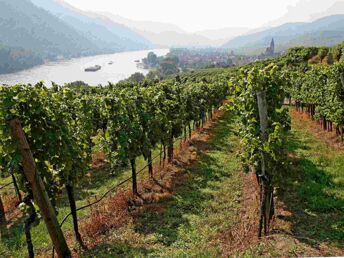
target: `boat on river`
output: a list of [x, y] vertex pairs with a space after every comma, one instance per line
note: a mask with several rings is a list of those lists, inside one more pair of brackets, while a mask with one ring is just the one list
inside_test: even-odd
[[85, 72], [95, 72], [101, 69], [101, 66], [100, 65], [96, 65], [94, 66], [90, 66], [92, 67], [85, 68]]

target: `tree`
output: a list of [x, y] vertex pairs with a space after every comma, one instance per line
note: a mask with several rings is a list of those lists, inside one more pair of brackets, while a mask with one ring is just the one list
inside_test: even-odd
[[147, 64], [151, 66], [151, 67], [155, 67], [158, 63], [158, 59], [157, 55], [153, 52], [149, 52], [147, 56]]
[[319, 47], [318, 54], [321, 60], [323, 60], [327, 55], [329, 51], [330, 50], [326, 47], [321, 47], [320, 49]]
[[135, 82], [140, 83], [144, 81], [145, 77], [142, 73], [138, 72], [137, 72], [133, 74], [126, 80]]
[[163, 60], [160, 64], [160, 69], [162, 76], [166, 76], [176, 74], [179, 72], [178, 63], [178, 58], [176, 57], [168, 57], [164, 59]]

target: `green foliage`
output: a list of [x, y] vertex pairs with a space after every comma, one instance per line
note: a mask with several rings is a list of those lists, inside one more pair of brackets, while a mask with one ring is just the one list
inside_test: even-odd
[[[14, 119], [19, 119], [21, 123], [36, 162], [37, 168], [46, 185], [50, 197], [54, 199], [55, 195], [63, 185], [70, 181], [73, 182], [86, 171], [90, 158], [90, 149], [88, 145], [89, 127], [87, 110], [90, 108], [86, 103], [86, 99], [82, 98], [73, 98], [71, 91], [67, 88], [57, 92], [49, 90], [41, 84], [33, 86], [19, 85], [10, 87], [0, 86], [0, 100], [3, 104], [0, 109], [0, 139], [2, 147], [2, 154], [1, 163], [5, 172], [14, 171], [20, 178], [22, 175], [21, 160], [19, 151], [15, 142], [12, 138], [9, 126], [9, 122]], [[23, 185], [21, 190], [26, 191]]]
[[325, 58], [327, 55], [329, 51], [329, 48], [325, 47], [321, 47], [320, 49], [319, 47], [318, 54], [321, 59], [321, 60]]
[[[205, 79], [201, 82], [183, 81], [179, 78], [158, 82], [145, 81], [144, 85], [129, 81], [124, 81], [114, 85], [92, 87], [79, 83], [62, 87], [55, 85], [51, 88], [47, 88], [41, 83], [34, 86], [28, 85], [0, 86], [0, 102], [4, 104], [0, 108], [0, 153], [1, 175], [9, 174], [13, 169], [18, 176], [22, 178], [21, 158], [16, 143], [12, 138], [8, 122], [15, 118], [20, 119], [41, 176], [53, 201], [66, 184], [75, 185], [83, 176], [91, 165], [92, 150], [99, 148], [107, 154], [107, 159], [113, 167], [123, 164], [140, 156], [147, 158], [159, 142], [166, 145], [182, 134], [187, 125], [194, 121], [200, 121], [228, 95], [228, 84], [220, 77], [214, 78], [215, 82], [207, 83]], [[27, 191], [22, 184], [22, 190]], [[186, 108], [187, 103], [191, 109]]]
[[[241, 126], [239, 132], [243, 148], [241, 155], [246, 168], [253, 167], [259, 172], [260, 167], [260, 153], [264, 152], [268, 157], [270, 173], [277, 171], [286, 158], [284, 151], [285, 133], [290, 127], [289, 117], [287, 111], [282, 107], [285, 94], [283, 89], [288, 81], [286, 76], [277, 65], [272, 64], [262, 68], [256, 67], [241, 69], [237, 78], [233, 78], [231, 84], [232, 90], [236, 92], [237, 96], [234, 101], [236, 110], [239, 117]], [[268, 129], [267, 131], [268, 139], [265, 143], [261, 137], [260, 130], [259, 114], [256, 94], [261, 91], [266, 91], [268, 111]]]
[[165, 58], [160, 62], [159, 70], [163, 78], [164, 77], [171, 75], [176, 74], [179, 72], [178, 63], [178, 58], [174, 56], [169, 56]]
[[[290, 86], [285, 88], [288, 93], [299, 105], [303, 104], [305, 106], [313, 105], [316, 107], [314, 116], [319, 119], [321, 118], [333, 122], [338, 125], [344, 125], [344, 87], [340, 78], [344, 71], [344, 65], [341, 63], [336, 63], [330, 66], [326, 65], [312, 65], [304, 69], [304, 67], [297, 67], [293, 68]], [[285, 70], [290, 71], [291, 69]]]
[[153, 52], [149, 52], [147, 56], [147, 64], [153, 67], [157, 65], [158, 63], [158, 59], [157, 55]]
[[142, 73], [138, 72], [137, 72], [133, 74], [127, 79], [127, 80], [135, 82], [140, 83], [144, 81], [145, 77]]
[[308, 48], [304, 47], [297, 47], [289, 49], [285, 59], [286, 59], [287, 64], [299, 64], [305, 62], [307, 62], [309, 59], [317, 54], [318, 50], [317, 48], [313, 47]]

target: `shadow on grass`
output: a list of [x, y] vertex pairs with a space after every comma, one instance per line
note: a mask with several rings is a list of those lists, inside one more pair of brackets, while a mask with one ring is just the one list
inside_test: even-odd
[[[155, 232], [162, 234], [164, 243], [171, 244], [178, 236], [177, 231], [178, 225], [187, 224], [188, 220], [183, 220], [182, 214], [186, 212], [197, 213], [203, 202], [208, 200], [211, 196], [209, 194], [201, 193], [200, 189], [206, 187], [207, 182], [219, 180], [224, 176], [229, 176], [221, 168], [212, 157], [202, 152], [207, 149], [211, 151], [224, 149], [222, 148], [230, 149], [229, 143], [224, 140], [231, 133], [228, 118], [219, 120], [216, 126], [216, 137], [210, 143], [206, 142], [196, 142], [193, 144], [201, 146], [202, 151], [200, 152], [201, 160], [198, 164], [191, 167], [185, 174], [191, 175], [190, 181], [177, 190], [179, 194], [175, 197], [160, 204], [168, 206], [166, 212], [157, 216], [152, 212], [146, 212], [143, 216], [138, 218], [136, 226], [137, 231], [143, 233]], [[128, 168], [119, 168], [113, 176], [108, 169], [94, 171], [92, 176], [82, 181], [75, 191], [75, 200], [82, 201], [86, 199], [100, 188], [110, 181], [113, 182], [118, 178], [122, 177]], [[25, 238], [23, 228], [25, 218], [14, 220], [10, 230], [7, 233], [7, 237], [1, 240], [5, 249], [12, 253], [18, 253], [16, 252], [26, 253], [26, 249]], [[69, 213], [69, 203], [66, 195], [64, 192], [57, 201], [61, 214]], [[49, 239], [48, 234], [40, 237], [34, 244], [35, 251], [41, 248]], [[34, 238], [41, 228], [46, 233], [43, 220], [40, 225], [33, 228], [32, 233]], [[91, 253], [101, 250], [107, 245], [101, 245], [94, 250], [90, 250]], [[181, 160], [179, 166], [184, 167]], [[174, 212], [174, 205], [178, 206]], [[144, 253], [148, 253], [148, 251], [140, 250]], [[71, 217], [68, 222], [71, 223]], [[64, 231], [67, 231], [65, 226]]]
[[[151, 234], [155, 234], [159, 236], [159, 241], [166, 246], [170, 246], [179, 239], [181, 225], [186, 231], [191, 230], [191, 226], [189, 220], [186, 215], [199, 215], [202, 211], [206, 202], [210, 200], [213, 196], [211, 192], [218, 189], [216, 182], [220, 182], [226, 177], [230, 176], [229, 172], [224, 170], [224, 167], [217, 163], [220, 162], [214, 156], [214, 152], [222, 150], [230, 152], [231, 148], [230, 144], [227, 140], [229, 136], [233, 133], [233, 128], [228, 114], [226, 114], [215, 124], [214, 137], [208, 142], [199, 140], [193, 141], [193, 145], [197, 147], [199, 158], [197, 162], [186, 168], [182, 162], [176, 162], [184, 172], [173, 178], [173, 182], [175, 195], [168, 199], [161, 200], [158, 204], [161, 208], [159, 212], [147, 210], [138, 216], [135, 220], [135, 230], [141, 234], [147, 235]], [[211, 191], [204, 191], [207, 187]], [[204, 131], [210, 134], [210, 132]]]
[[[153, 241], [166, 247], [171, 246], [183, 238], [180, 234], [181, 230], [188, 232], [193, 230], [192, 226], [190, 222], [190, 217], [199, 215], [204, 209], [208, 201], [212, 199], [214, 195], [212, 192], [216, 191], [220, 182], [231, 176], [230, 172], [225, 169], [223, 165], [219, 164], [219, 159], [224, 158], [217, 156], [219, 151], [231, 152], [232, 147], [228, 139], [233, 133], [233, 123], [230, 114], [227, 113], [216, 122], [212, 130], [205, 129], [205, 134], [214, 135], [208, 142], [200, 140], [193, 142], [193, 146], [196, 146], [199, 158], [195, 163], [188, 166], [181, 159], [177, 159], [174, 163], [182, 172], [178, 173], [172, 178], [172, 182], [174, 195], [164, 199], [160, 199], [158, 203], [148, 204], [148, 208], [138, 215], [134, 217], [133, 227], [134, 231], [142, 235], [145, 239], [150, 238], [153, 234], [158, 238]], [[118, 253], [117, 242], [113, 245], [107, 246], [98, 246], [84, 254], [87, 257], [103, 252], [104, 248], [114, 248], [114, 257], [131, 257], [131, 255], [136, 253], [136, 257], [142, 257], [152, 254], [157, 251], [153, 247], [142, 250], [136, 250], [134, 246], [129, 242], [120, 244], [121, 248], [127, 253]], [[220, 160], [225, 164], [226, 161]], [[157, 182], [161, 185], [163, 182]]]
[[107, 244], [108, 243], [101, 244], [95, 249], [87, 252], [81, 255], [80, 257], [90, 257], [105, 258], [126, 257], [124, 258], [138, 257], [142, 257], [142, 255], [146, 256], [150, 253], [147, 249], [143, 248], [137, 248], [129, 246], [125, 243], [117, 243], [119, 242], [115, 243]]
[[[318, 249], [322, 243], [330, 243], [342, 248], [344, 245], [344, 203], [343, 194], [335, 194], [344, 191], [339, 180], [328, 172], [328, 167], [333, 166], [332, 162], [325, 157], [326, 149], [318, 149], [311, 151], [312, 147], [312, 138], [302, 136], [296, 131], [292, 131], [289, 136], [288, 151], [293, 154], [289, 158], [289, 166], [285, 176], [278, 179], [276, 183], [279, 188], [278, 194], [286, 206], [286, 209], [291, 212], [291, 216], [279, 217], [291, 223], [291, 232], [298, 240], [314, 248]], [[295, 154], [303, 152], [307, 155]], [[314, 160], [321, 161], [315, 163]], [[343, 173], [340, 177], [344, 177]]]
[[[128, 171], [128, 166], [118, 167], [115, 169], [115, 173], [111, 172], [111, 169], [107, 166], [106, 166], [99, 169], [93, 169], [92, 172], [92, 176], [88, 177], [84, 177], [82, 181], [80, 182], [75, 191], [75, 198], [77, 201], [80, 200], [84, 200], [93, 195], [94, 194], [98, 193], [99, 189], [105, 186], [107, 182], [111, 181], [115, 181], [119, 178], [126, 172]], [[64, 198], [66, 207], [67, 206], [69, 206], [67, 198]], [[67, 197], [67, 194], [62, 195]]]
[[11, 222], [11, 226], [9, 229], [5, 228], [2, 228], [1, 237], [1, 241], [4, 246], [6, 246], [6, 249], [12, 251], [17, 250], [17, 251], [21, 249], [26, 246], [25, 239], [25, 235], [23, 239], [24, 229], [24, 223], [25, 217], [24, 217]]
[[[111, 174], [109, 169], [106, 168], [102, 169], [94, 170], [92, 177], [84, 179], [80, 184], [75, 190], [75, 199], [78, 201], [82, 201], [88, 198], [93, 195], [92, 192], [103, 186], [107, 181], [115, 182], [116, 178], [120, 178], [128, 169], [124, 167], [116, 169], [116, 174]], [[7, 230], [5, 236], [1, 240], [2, 245], [8, 250], [8, 253], [13, 252], [19, 252], [26, 253], [26, 247], [24, 229], [24, 221], [26, 217], [25, 215], [20, 218], [16, 218], [10, 221], [11, 225], [9, 229]], [[40, 219], [40, 225], [36, 226], [33, 226], [31, 231], [34, 243], [34, 248], [40, 249], [45, 242], [49, 241], [49, 237], [48, 233], [45, 228], [44, 221]], [[68, 197], [67, 199], [67, 194], [63, 191], [57, 201], [58, 210], [64, 214], [70, 212]], [[43, 235], [35, 237], [38, 232]], [[69, 217], [69, 222], [71, 222], [73, 218]], [[59, 220], [61, 217], [59, 215]], [[35, 239], [40, 239], [36, 241]], [[79, 214], [79, 218], [81, 217]]]

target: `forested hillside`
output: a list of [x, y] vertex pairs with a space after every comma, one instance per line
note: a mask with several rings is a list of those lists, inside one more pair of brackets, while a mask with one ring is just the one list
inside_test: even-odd
[[59, 56], [70, 57], [99, 53], [100, 49], [92, 42], [86, 38], [74, 29], [70, 27], [62, 21], [48, 12], [35, 6], [28, 0], [0, 0], [0, 29], [1, 35], [6, 35], [5, 37], [1, 37], [0, 41], [3, 45], [11, 47], [18, 47], [33, 51], [40, 55], [43, 58], [55, 58]]
[[38, 65], [42, 63], [43, 62], [43, 58], [41, 56], [34, 52], [23, 48], [8, 47], [0, 45], [0, 73], [8, 73], [13, 72], [19, 70], [26, 69], [31, 67], [34, 65]]
[[125, 26], [114, 22], [104, 16], [99, 15], [97, 14], [84, 12], [77, 9], [60, 0], [30, 0], [36, 5], [48, 11], [60, 19], [80, 33], [104, 51], [113, 51], [137, 50], [153, 48], [153, 44], [143, 37]]

